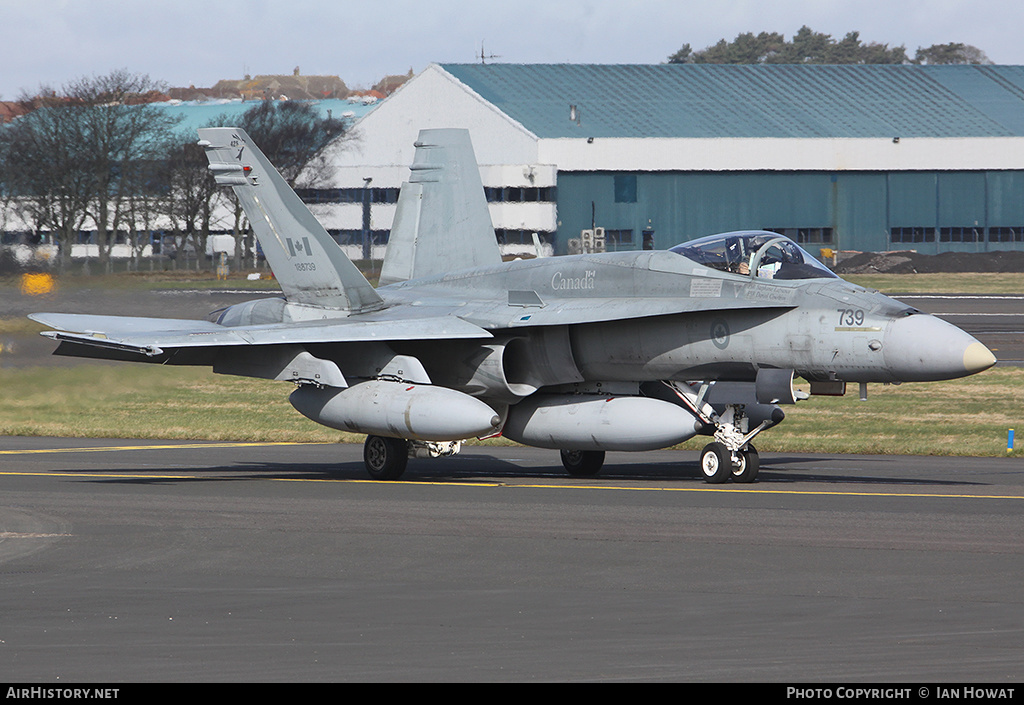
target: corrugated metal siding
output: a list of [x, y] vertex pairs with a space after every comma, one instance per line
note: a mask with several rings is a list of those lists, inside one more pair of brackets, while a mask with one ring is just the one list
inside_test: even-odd
[[[441, 68], [541, 138], [630, 137], [793, 137], [979, 137], [1024, 136], [1024, 66], [844, 66], [768, 65], [746, 66], [708, 65], [587, 65], [445, 64]], [[570, 106], [576, 106], [575, 119], [571, 119]]]
[[1024, 225], [1024, 172], [987, 172], [987, 204], [989, 223], [990, 227], [1010, 227], [1019, 223]]
[[[595, 224], [608, 230], [633, 230], [635, 249], [640, 247], [640, 234], [649, 224], [656, 230], [655, 247], [662, 249], [704, 235], [732, 230], [758, 228], [832, 228], [832, 247], [839, 249], [876, 250], [912, 248], [924, 253], [1024, 249], [1024, 241], [997, 242], [985, 236], [986, 229], [1004, 227], [1024, 230], [1024, 172], [844, 172], [833, 174], [822, 172], [735, 172], [713, 173], [681, 172], [638, 172], [636, 203], [615, 202], [615, 172], [572, 172], [559, 175], [557, 252], [565, 253], [568, 238], [579, 237], [580, 230], [591, 227], [592, 217]], [[910, 243], [891, 240], [892, 228], [932, 229], [930, 240]], [[976, 241], [942, 241], [941, 228], [978, 229], [982, 236]], [[809, 245], [811, 251], [824, 245]]]
[[934, 227], [936, 218], [937, 198], [937, 173], [890, 173], [888, 177], [889, 225], [893, 227], [912, 227], [925, 226]]
[[985, 173], [974, 172], [966, 173], [938, 173], [936, 188], [937, 196], [936, 227], [961, 227], [972, 226], [987, 227], [986, 194], [987, 186]]

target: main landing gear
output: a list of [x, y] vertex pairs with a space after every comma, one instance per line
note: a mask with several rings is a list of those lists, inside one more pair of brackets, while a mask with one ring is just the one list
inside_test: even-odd
[[364, 463], [368, 473], [375, 480], [396, 480], [401, 477], [407, 466], [409, 455], [409, 444], [405, 439], [368, 435], [364, 444]]
[[375, 480], [397, 480], [404, 474], [409, 457], [426, 458], [448, 457], [458, 454], [461, 448], [461, 441], [423, 441], [368, 435], [364, 444], [364, 464], [369, 475]]
[[591, 477], [597, 475], [604, 463], [605, 451], [582, 451], [562, 450], [560, 453], [563, 466], [570, 475], [576, 477]]

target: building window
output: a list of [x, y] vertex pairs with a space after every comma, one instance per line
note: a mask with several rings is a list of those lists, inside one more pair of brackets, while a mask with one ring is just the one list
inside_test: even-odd
[[989, 235], [988, 240], [991, 242], [1024, 242], [1024, 227], [994, 227], [989, 229]]
[[[550, 187], [485, 187], [484, 192], [488, 202], [496, 203], [541, 202], [557, 202], [557, 187]], [[325, 189], [301, 188], [295, 190], [303, 202], [308, 204], [329, 203], [363, 203], [363, 188], [341, 188]], [[371, 203], [376, 204], [398, 203], [400, 188], [370, 188]]]
[[939, 242], [980, 242], [984, 240], [984, 229], [973, 227], [942, 227], [939, 233]]
[[548, 243], [552, 242], [552, 233], [547, 231], [542, 231], [523, 229], [502, 229], [500, 228], [495, 230], [496, 241], [500, 244], [514, 244], [533, 245], [533, 234], [537, 233], [541, 243]]
[[[341, 229], [339, 230], [330, 230], [329, 233], [339, 245], [362, 245], [363, 230]], [[387, 244], [391, 230], [372, 230], [370, 233], [371, 242], [375, 245], [382, 245]]]
[[614, 201], [617, 203], [637, 203], [637, 178], [636, 174], [616, 174], [614, 177]]
[[633, 229], [627, 229], [613, 230], [605, 229], [605, 238], [606, 246], [633, 246]]
[[936, 242], [936, 236], [935, 228], [929, 227], [898, 227], [896, 228], [891, 228], [890, 239], [890, 243], [897, 243], [906, 244], [911, 243]]
[[801, 244], [831, 244], [833, 240], [833, 228], [765, 228], [769, 232], [774, 232], [787, 237]]
[[484, 191], [487, 201], [492, 203], [515, 202], [556, 202], [556, 187], [485, 187]]
[[[319, 189], [305, 188], [295, 190], [303, 202], [308, 204], [327, 203], [362, 203], [365, 189], [361, 188], [347, 188]], [[399, 188], [370, 188], [370, 202], [376, 204], [398, 203]]]

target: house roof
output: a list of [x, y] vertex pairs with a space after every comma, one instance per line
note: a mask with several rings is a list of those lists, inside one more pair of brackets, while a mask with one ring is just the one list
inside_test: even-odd
[[952, 137], [1024, 137], [1024, 66], [804, 65], [731, 65], [441, 64], [443, 70], [541, 139], [658, 137], [667, 138], [764, 137], [797, 138]]

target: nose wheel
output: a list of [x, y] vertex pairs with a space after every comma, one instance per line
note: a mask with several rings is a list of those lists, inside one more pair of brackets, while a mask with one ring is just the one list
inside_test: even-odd
[[746, 449], [739, 452], [740, 461], [739, 465], [733, 465], [732, 478], [733, 482], [747, 483], [754, 482], [757, 476], [759, 468], [759, 456], [756, 450], [753, 446], [748, 445]]
[[707, 483], [718, 484], [726, 482], [730, 478], [735, 482], [746, 483], [753, 482], [756, 478], [759, 467], [759, 456], [755, 448], [748, 444], [745, 449], [732, 452], [722, 443], [715, 442], [707, 445], [701, 452], [700, 461], [701, 471]]

